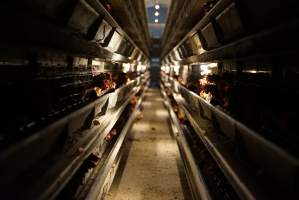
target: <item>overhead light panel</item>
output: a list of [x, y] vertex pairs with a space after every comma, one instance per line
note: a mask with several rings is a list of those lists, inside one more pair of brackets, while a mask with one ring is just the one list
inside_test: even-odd
[[157, 10], [160, 8], [159, 4], [156, 4], [155, 7], [156, 11]]
[[157, 10], [154, 14], [155, 16], [159, 16], [159, 12]]
[[160, 21], [157, 19], [155, 19], [155, 23], [158, 23]]

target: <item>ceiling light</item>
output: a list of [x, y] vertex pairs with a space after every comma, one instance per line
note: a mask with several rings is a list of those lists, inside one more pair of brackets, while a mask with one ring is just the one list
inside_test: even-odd
[[155, 19], [155, 23], [158, 23], [159, 22], [158, 19]]
[[157, 10], [161, 7], [157, 4], [155, 6], [156, 11]]
[[159, 16], [159, 12], [157, 10], [154, 15], [157, 16]]

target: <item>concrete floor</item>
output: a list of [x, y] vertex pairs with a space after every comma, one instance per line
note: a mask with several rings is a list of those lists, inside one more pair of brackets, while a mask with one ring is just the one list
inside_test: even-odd
[[190, 199], [187, 183], [176, 142], [171, 136], [168, 113], [163, 104], [163, 100], [161, 95], [159, 89], [149, 89], [146, 94], [143, 104], [143, 119], [137, 120], [133, 126], [127, 144], [126, 142], [124, 157], [121, 162], [120, 166], [110, 190], [104, 200], [175, 200]]

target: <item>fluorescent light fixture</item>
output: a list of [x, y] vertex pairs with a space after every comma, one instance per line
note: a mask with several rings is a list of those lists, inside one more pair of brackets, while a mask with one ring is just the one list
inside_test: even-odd
[[204, 63], [206, 64], [201, 64], [200, 67], [201, 71], [201, 75], [207, 75], [213, 72], [209, 69], [217, 67], [217, 63]]
[[258, 70], [242, 70], [242, 72], [247, 73], [268, 73], [268, 74], [272, 72], [270, 71], [260, 70], [256, 71]]
[[97, 75], [102, 72], [104, 71], [105, 67], [105, 62], [98, 60], [92, 60], [92, 73], [93, 75]]
[[155, 16], [159, 16], [159, 12], [157, 10], [154, 14]]
[[160, 21], [157, 19], [155, 19], [155, 23], [158, 23]]
[[211, 73], [213, 71], [209, 70], [204, 70], [206, 71], [202, 71], [201, 74], [202, 75], [207, 75]]
[[165, 67], [165, 72], [168, 73], [170, 72], [170, 67], [168, 66]]
[[129, 72], [131, 67], [130, 63], [123, 63], [123, 72], [127, 73], [128, 72]]
[[142, 71], [145, 72], [147, 68], [147, 66], [145, 65], [142, 66]]
[[179, 75], [180, 66], [179, 65], [175, 65], [174, 67], [174, 71], [176, 75]]
[[156, 11], [157, 10], [161, 7], [157, 4], [155, 6]]
[[137, 70], [139, 73], [142, 69], [144, 67], [140, 64], [138, 65], [137, 66]]

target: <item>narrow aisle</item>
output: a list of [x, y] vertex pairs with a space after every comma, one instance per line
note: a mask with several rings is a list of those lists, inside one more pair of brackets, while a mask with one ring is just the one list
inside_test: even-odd
[[182, 162], [180, 158], [178, 148], [175, 140], [171, 136], [170, 128], [168, 120], [169, 116], [167, 111], [163, 104], [163, 99], [159, 90], [157, 89], [149, 89], [146, 94], [143, 104], [143, 119], [136, 121], [132, 128], [126, 147], [124, 158], [120, 165], [119, 170], [117, 174], [110, 190], [106, 197], [106, 200], [165, 200], [188, 199], [186, 196], [189, 192], [187, 190], [187, 184], [183, 169]]

